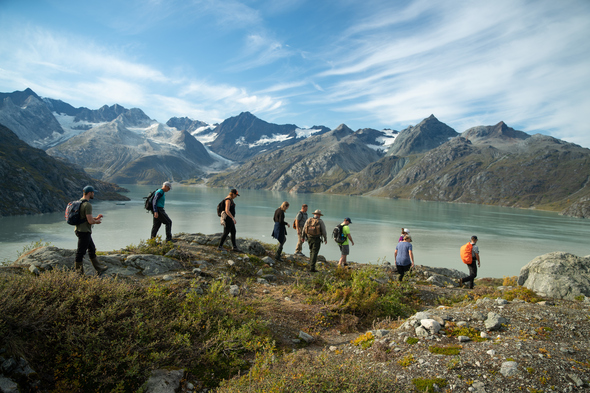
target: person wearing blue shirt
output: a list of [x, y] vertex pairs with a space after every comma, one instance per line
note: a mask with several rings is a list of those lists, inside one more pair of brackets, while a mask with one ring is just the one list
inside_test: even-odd
[[411, 241], [412, 241], [410, 236], [406, 234], [401, 242], [398, 243], [395, 250], [395, 257], [396, 267], [399, 274], [399, 281], [401, 282], [406, 272], [410, 270], [414, 265], [414, 260]]
[[165, 193], [171, 190], [171, 183], [167, 181], [168, 182], [164, 182], [162, 188], [156, 191], [153, 198], [153, 224], [151, 232], [151, 238], [155, 238], [162, 224], [165, 224], [166, 238], [165, 242], [172, 241], [172, 234], [171, 229], [172, 225], [172, 221], [166, 213], [164, 209], [165, 201]]

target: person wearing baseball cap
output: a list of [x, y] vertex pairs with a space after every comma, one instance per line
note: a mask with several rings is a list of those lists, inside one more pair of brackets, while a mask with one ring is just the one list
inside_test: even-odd
[[339, 245], [341, 252], [341, 257], [337, 265], [341, 267], [347, 266], [347, 255], [349, 255], [349, 241], [351, 246], [355, 244], [351, 236], [349, 226], [352, 222], [350, 218], [346, 217], [341, 225], [342, 225], [342, 232], [346, 238], [345, 242]]
[[228, 235], [231, 235], [231, 241], [233, 246], [232, 251], [237, 252], [243, 252], [237, 247], [236, 234], [235, 204], [233, 200], [237, 197], [240, 196], [236, 188], [231, 189], [228, 195], [222, 202], [225, 202], [225, 206], [224, 210], [221, 214], [221, 222], [224, 227], [224, 231], [220, 240], [218, 248], [219, 252], [223, 249], [223, 245]]
[[96, 248], [91, 235], [92, 233], [92, 225], [101, 223], [103, 215], [99, 213], [95, 218], [92, 214], [92, 205], [89, 201], [94, 199], [95, 190], [92, 186], [88, 185], [83, 188], [83, 197], [81, 198], [80, 213], [80, 217], [84, 219], [81, 223], [75, 226], [75, 233], [78, 240], [77, 248], [75, 256], [75, 269], [79, 274], [84, 274], [83, 259], [87, 250], [91, 262], [98, 275], [101, 275], [108, 267], [99, 264], [96, 253]]
[[153, 224], [151, 232], [151, 239], [155, 238], [162, 224], [165, 224], [166, 238], [165, 242], [172, 241], [172, 233], [171, 229], [172, 225], [172, 221], [167, 214], [164, 209], [165, 203], [165, 193], [171, 190], [172, 186], [171, 182], [167, 181], [163, 183], [162, 188], [158, 189], [154, 195], [152, 205], [153, 203]]

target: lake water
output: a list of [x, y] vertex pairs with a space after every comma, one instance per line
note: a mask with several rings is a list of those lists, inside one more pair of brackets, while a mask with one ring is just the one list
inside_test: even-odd
[[[320, 208], [324, 214], [323, 218], [330, 236], [332, 229], [346, 217], [352, 218], [351, 234], [355, 242], [348, 260], [363, 263], [380, 263], [386, 260], [394, 263], [393, 255], [402, 227], [410, 228], [416, 264], [467, 270], [459, 258], [459, 249], [473, 234], [478, 236], [482, 264], [478, 277], [498, 277], [518, 275], [520, 269], [535, 257], [553, 251], [566, 251], [582, 257], [590, 254], [590, 220], [570, 218], [547, 212], [475, 205], [316, 194], [291, 194], [283, 192], [241, 190], [241, 196], [236, 199], [237, 236], [257, 239], [263, 242], [277, 244], [271, 236], [274, 210], [286, 199], [291, 205], [285, 216], [291, 224], [302, 203], [308, 203], [310, 212]], [[143, 209], [143, 197], [156, 187], [149, 186], [126, 185], [131, 200], [120, 206], [113, 202], [93, 202], [94, 214], [103, 213], [103, 223], [94, 227], [93, 238], [99, 251], [116, 250], [149, 238], [153, 217]], [[0, 218], [0, 262], [13, 261], [18, 253], [26, 246], [41, 239], [57, 247], [75, 249], [77, 241], [72, 228], [64, 222], [64, 213]], [[173, 221], [173, 233], [181, 232], [210, 234], [223, 231], [216, 213], [217, 203], [227, 195], [227, 190], [211, 188], [174, 185], [173, 189], [166, 195], [166, 210]], [[339, 250], [335, 242], [329, 238], [328, 245], [323, 245], [320, 253], [330, 260], [339, 259]], [[296, 242], [295, 231], [289, 230], [284, 252], [294, 253]], [[309, 255], [308, 247], [304, 244], [304, 254]], [[164, 235], [164, 226], [159, 234]]]

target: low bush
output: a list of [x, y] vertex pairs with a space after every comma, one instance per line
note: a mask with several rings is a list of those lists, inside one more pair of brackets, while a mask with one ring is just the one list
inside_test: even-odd
[[221, 283], [214, 283], [205, 294], [199, 295], [193, 290], [184, 291], [172, 290], [164, 284], [144, 282], [134, 283], [80, 276], [74, 273], [48, 272], [38, 277], [29, 275], [15, 276], [0, 281], [0, 345], [11, 355], [24, 356], [43, 379], [43, 384], [58, 392], [115, 391], [137, 391], [146, 380], [152, 370], [167, 367], [184, 367], [192, 372], [209, 387], [215, 387], [221, 379], [227, 378], [250, 367], [244, 356], [273, 346], [263, 323], [258, 321], [253, 310], [245, 302], [230, 296]]
[[258, 353], [254, 364], [248, 374], [223, 382], [216, 393], [253, 392], [278, 393], [304, 392], [309, 393], [333, 392], [384, 393], [401, 392], [395, 375], [384, 373], [364, 360], [339, 354], [323, 352], [318, 354], [309, 351], [302, 350], [281, 356], [270, 351]]

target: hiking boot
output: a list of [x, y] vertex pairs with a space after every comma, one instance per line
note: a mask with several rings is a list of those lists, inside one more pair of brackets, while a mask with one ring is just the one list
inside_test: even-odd
[[455, 281], [458, 285], [460, 288], [464, 286], [463, 285], [462, 279], [456, 279]]
[[75, 265], [75, 271], [81, 275], [84, 275], [84, 270], [83, 263], [81, 262], [77, 262], [76, 260]]
[[91, 258], [91, 262], [96, 271], [99, 276], [103, 274], [102, 273], [108, 269], [108, 267], [104, 265], [101, 265], [96, 257], [95, 258]]
[[238, 253], [243, 253], [243, 251], [238, 248], [233, 248], [232, 251]]

